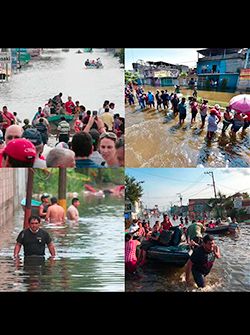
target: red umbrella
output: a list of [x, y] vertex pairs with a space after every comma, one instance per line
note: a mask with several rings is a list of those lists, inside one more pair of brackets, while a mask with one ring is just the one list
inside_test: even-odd
[[237, 112], [238, 112], [246, 114], [250, 114], [250, 95], [248, 94], [241, 94], [234, 97], [230, 100], [229, 105], [231, 108]]

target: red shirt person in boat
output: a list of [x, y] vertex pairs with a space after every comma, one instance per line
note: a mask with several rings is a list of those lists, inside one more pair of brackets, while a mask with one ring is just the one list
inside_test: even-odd
[[65, 108], [68, 115], [69, 114], [71, 115], [73, 113], [75, 106], [74, 102], [72, 100], [72, 96], [71, 98], [69, 95], [68, 100], [65, 104]]

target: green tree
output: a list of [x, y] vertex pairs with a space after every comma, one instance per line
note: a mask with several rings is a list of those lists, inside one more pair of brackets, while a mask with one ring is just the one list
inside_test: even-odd
[[126, 175], [125, 176], [125, 196], [126, 200], [128, 200], [133, 204], [137, 201], [139, 200], [143, 193], [143, 189], [141, 185], [142, 182], [138, 182], [134, 177], [130, 177]]
[[187, 73], [185, 72], [181, 72], [179, 76], [182, 78], [186, 78], [187, 77]]
[[137, 80], [139, 79], [139, 77], [138, 73], [135, 72], [125, 71], [125, 82], [126, 84], [130, 82], [136, 82], [137, 84]]

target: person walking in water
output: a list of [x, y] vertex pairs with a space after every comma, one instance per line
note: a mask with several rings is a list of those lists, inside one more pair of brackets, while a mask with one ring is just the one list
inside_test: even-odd
[[59, 223], [57, 224], [65, 223], [65, 215], [64, 210], [62, 206], [58, 205], [56, 197], [52, 197], [51, 200], [51, 206], [49, 206], [45, 219], [47, 222], [52, 223]]
[[29, 228], [22, 230], [19, 234], [17, 238], [16, 243], [14, 250], [14, 258], [17, 258], [23, 245], [24, 249], [24, 256], [45, 256], [45, 246], [47, 245], [50, 253], [53, 258], [56, 253], [54, 245], [50, 236], [45, 230], [39, 227], [41, 221], [40, 217], [36, 216], [31, 216], [28, 221], [29, 223]]
[[213, 235], [206, 235], [203, 237], [203, 241], [202, 245], [196, 248], [188, 261], [186, 267], [186, 282], [190, 284], [190, 274], [191, 270], [195, 282], [199, 288], [205, 287], [205, 278], [210, 272], [216, 258], [221, 258], [220, 249], [215, 243]]
[[74, 221], [78, 221], [79, 219], [79, 213], [77, 208], [80, 204], [80, 202], [78, 198], [73, 198], [72, 201], [72, 205], [67, 209], [67, 213], [66, 213], [68, 221], [69, 220]]
[[49, 201], [49, 196], [50, 198], [49, 194], [45, 193], [41, 196], [41, 202], [42, 202], [40, 206], [39, 207], [39, 214], [40, 218], [45, 218], [47, 213], [48, 207], [50, 206]]

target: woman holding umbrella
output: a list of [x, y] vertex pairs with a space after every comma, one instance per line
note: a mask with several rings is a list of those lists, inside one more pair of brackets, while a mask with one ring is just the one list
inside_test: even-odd
[[[243, 115], [239, 116], [238, 117], [237, 115], [236, 120], [240, 120], [241, 124], [242, 122], [243, 131], [249, 127], [250, 117], [250, 95], [248, 94], [241, 94], [234, 97], [230, 100], [229, 106], [237, 112]], [[233, 130], [233, 126], [232, 128], [233, 133], [237, 127], [238, 129], [237, 124], [235, 129], [235, 126]], [[239, 123], [240, 122], [236, 121], [236, 124]]]

